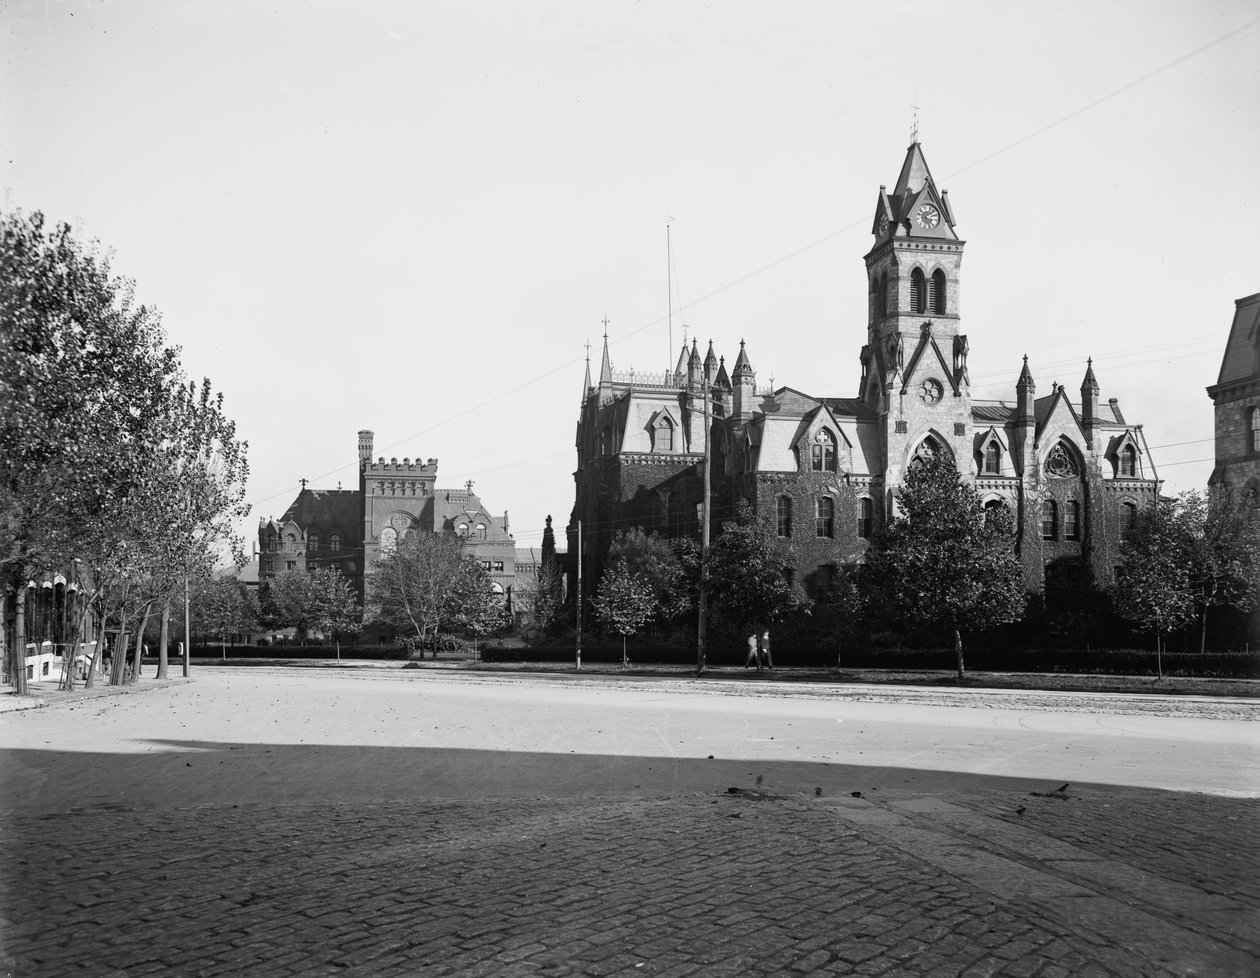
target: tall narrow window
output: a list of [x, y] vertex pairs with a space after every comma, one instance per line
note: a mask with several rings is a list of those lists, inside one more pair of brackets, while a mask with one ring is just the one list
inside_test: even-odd
[[478, 523], [476, 527], [477, 535], [480, 539], [487, 539], [487, 529], [486, 525], [482, 523]]
[[600, 440], [600, 455], [608, 455], [612, 454], [612, 429], [609, 425], [602, 429]]
[[1136, 521], [1137, 509], [1135, 504], [1127, 502], [1121, 504], [1119, 515], [1120, 531], [1122, 535], [1128, 534], [1134, 527]]
[[814, 443], [811, 447], [811, 470], [816, 471], [836, 471], [836, 446], [835, 439], [829, 431], [823, 429], [816, 434]]
[[817, 566], [814, 576], [814, 596], [816, 600], [822, 602], [832, 595], [834, 589], [836, 576], [836, 566], [831, 563]]
[[1069, 500], [1065, 508], [1065, 520], [1064, 535], [1067, 540], [1080, 540], [1080, 503], [1075, 500]]
[[341, 550], [341, 537], [337, 534], [331, 534], [329, 538], [329, 548], [331, 552], [336, 552]]
[[858, 500], [857, 534], [861, 538], [870, 538], [873, 531], [873, 501], [868, 497], [863, 497]]
[[1260, 407], [1253, 406], [1249, 409], [1249, 413], [1247, 432], [1248, 439], [1247, 452], [1253, 454], [1260, 452]]
[[789, 496], [778, 496], [776, 502], [776, 534], [782, 538], [790, 538], [792, 534], [792, 502]]
[[834, 504], [832, 498], [824, 496], [816, 499], [816, 536], [820, 538], [832, 538], [834, 534]]
[[946, 279], [943, 271], [938, 269], [933, 274], [930, 280], [930, 286], [929, 295], [931, 312], [937, 315], [944, 315], [946, 311]]
[[912, 271], [910, 285], [910, 301], [911, 311], [915, 313], [923, 313], [925, 309], [926, 290], [925, 285], [925, 276], [921, 269], [916, 268]]
[[1055, 501], [1050, 499], [1043, 501], [1042, 510], [1041, 530], [1043, 539], [1050, 540], [1056, 539], [1057, 521], [1057, 505]]
[[380, 533], [380, 550], [383, 555], [395, 553], [397, 544], [397, 531], [391, 527], [387, 527]]
[[307, 553], [313, 555], [318, 554], [320, 549], [320, 536], [316, 533], [309, 533], [307, 540]]
[[1120, 477], [1135, 477], [1136, 473], [1136, 450], [1132, 445], [1128, 445], [1121, 450], [1120, 457]]
[[1000, 474], [1001, 468], [1001, 464], [1000, 460], [1001, 452], [1000, 448], [996, 441], [989, 441], [985, 447], [984, 452], [984, 463], [983, 470], [985, 474]]

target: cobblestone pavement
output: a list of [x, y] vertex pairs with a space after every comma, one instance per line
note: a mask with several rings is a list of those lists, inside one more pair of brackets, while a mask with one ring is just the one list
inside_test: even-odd
[[157, 810], [108, 805], [45, 817], [13, 816], [3, 824], [0, 971], [15, 975], [633, 975], [678, 976], [798, 974], [948, 976], [1244, 976], [1260, 971], [1257, 801], [1142, 790], [985, 791], [881, 796], [776, 796], [769, 786], [668, 798], [215, 807]]

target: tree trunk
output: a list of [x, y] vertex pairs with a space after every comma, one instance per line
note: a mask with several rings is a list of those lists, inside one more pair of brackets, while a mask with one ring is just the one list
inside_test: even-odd
[[74, 674], [80, 647], [84, 645], [83, 640], [87, 617], [91, 609], [90, 602], [82, 601], [83, 607], [79, 610], [78, 621], [74, 634], [74, 640], [68, 644], [68, 665], [63, 680], [63, 687], [68, 691], [72, 691], [74, 687]]
[[157, 679], [166, 679], [168, 674], [168, 652], [170, 608], [168, 599], [163, 605], [160, 628], [158, 669], [157, 674]]
[[628, 665], [627, 642], [627, 636], [623, 633], [623, 657], [622, 666], [624, 670]]
[[1201, 655], [1205, 653], [1206, 637], [1206, 626], [1207, 604], [1205, 603], [1202, 609], [1201, 618], [1200, 647], [1199, 651]]
[[134, 655], [135, 667], [131, 675], [128, 685], [135, 685], [140, 677], [144, 647], [144, 638], [148, 621], [151, 616], [151, 610], [154, 602], [149, 600], [146, 604], [142, 613], [141, 623], [136, 635], [135, 651]]
[[95, 677], [100, 668], [106, 640], [106, 619], [104, 613], [102, 612], [98, 629], [97, 639], [84, 688], [93, 688]]
[[954, 640], [957, 664], [957, 677], [960, 683], [964, 678], [964, 658], [962, 642], [959, 628], [955, 625], [953, 630], [954, 632]]
[[339, 632], [334, 631], [334, 638], [336, 649], [336, 660], [339, 666], [341, 662], [340, 652], [339, 637]]
[[15, 694], [26, 695], [30, 692], [27, 682], [25, 658], [26, 654], [25, 628], [26, 581], [24, 572], [16, 590], [14, 633], [15, 637], [12, 654], [13, 683]]
[[130, 642], [130, 633], [126, 631], [126, 622], [124, 618], [120, 623], [119, 635], [112, 653], [111, 671], [109, 685], [114, 686], [122, 685], [125, 669], [125, 664]]
[[1157, 679], [1162, 680], [1162, 656], [1163, 644], [1161, 631], [1157, 629], [1156, 635], [1157, 641]]

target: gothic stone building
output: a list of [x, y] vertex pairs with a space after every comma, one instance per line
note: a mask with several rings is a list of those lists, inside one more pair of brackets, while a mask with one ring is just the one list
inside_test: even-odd
[[509, 597], [515, 578], [515, 542], [510, 533], [507, 511], [500, 518], [489, 514], [469, 483], [460, 489], [436, 488], [437, 459], [372, 459], [373, 431], [358, 432], [358, 489], [317, 490], [304, 487], [280, 519], [259, 519], [259, 584], [286, 570], [307, 571], [316, 567], [334, 567], [353, 582], [360, 596], [364, 594], [364, 579], [382, 552], [408, 533], [448, 531], [467, 537], [471, 551], [489, 573], [495, 591]]
[[1210, 480], [1210, 485], [1228, 485], [1239, 491], [1260, 495], [1260, 292], [1238, 300], [1217, 383], [1206, 390], [1214, 403], [1215, 451], [1215, 467]]
[[1091, 362], [1084, 367], [1078, 398], [1056, 383], [1038, 397], [1030, 362], [1011, 372], [1014, 385], [1009, 400], [973, 399], [968, 374], [968, 339], [961, 329], [960, 269], [965, 243], [958, 237], [949, 195], [936, 187], [918, 141], [910, 146], [893, 189], [880, 188], [870, 229], [875, 243], [864, 258], [869, 302], [857, 397], [816, 397], [790, 387], [760, 388], [743, 341], [731, 372], [710, 346], [702, 360], [699, 346], [684, 347], [674, 370], [651, 376], [614, 372], [605, 341], [598, 382], [593, 384], [588, 361], [577, 431], [576, 500], [568, 530], [568, 553], [576, 555], [578, 522], [583, 530], [583, 574], [593, 588], [615, 531], [637, 525], [669, 535], [697, 533], [699, 526], [704, 452], [711, 450], [714, 525], [733, 512], [737, 498], [746, 498], [764, 524], [793, 546], [799, 579], [814, 596], [825, 596], [841, 566], [860, 561], [872, 535], [890, 518], [906, 470], [916, 457], [946, 455], [979, 490], [987, 506], [1009, 506], [1017, 520], [1017, 546], [1029, 590], [1113, 579], [1120, 535], [1139, 509], [1156, 499], [1159, 483], [1141, 426], [1127, 421], [1115, 398], [1103, 402]]

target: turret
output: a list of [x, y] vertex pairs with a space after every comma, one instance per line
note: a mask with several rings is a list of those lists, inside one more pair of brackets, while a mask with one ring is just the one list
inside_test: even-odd
[[1035, 408], [1034, 404], [1035, 386], [1028, 364], [1028, 359], [1025, 354], [1022, 370], [1017, 382], [1017, 407], [1013, 437], [1012, 451], [1013, 461], [1021, 475], [1026, 472], [1034, 465], [1035, 419]]
[[1021, 423], [1033, 420], [1034, 411], [1033, 406], [1035, 391], [1035, 384], [1028, 365], [1028, 358], [1026, 354], [1023, 359], [1023, 367], [1017, 382], [1017, 421]]
[[1081, 417], [1087, 439], [1092, 448], [1095, 440], [1095, 433], [1101, 421], [1098, 415], [1099, 407], [1099, 393], [1100, 389], [1092, 369], [1092, 357], [1087, 362], [1087, 370], [1081, 385]]
[[360, 430], [358, 433], [358, 456], [360, 467], [371, 462], [374, 440], [374, 432], [370, 430]]
[[714, 350], [712, 340], [709, 340], [708, 350], [703, 362], [703, 374], [706, 384], [711, 386], [716, 378], [718, 362]]
[[744, 340], [741, 340], [739, 353], [733, 371], [733, 400], [732, 415], [737, 422], [745, 422], [751, 418], [755, 391], [755, 379], [753, 369], [746, 353]]
[[690, 356], [688, 361], [687, 378], [687, 384], [689, 388], [698, 388], [701, 383], [702, 362], [698, 350], [697, 342], [693, 340]]

